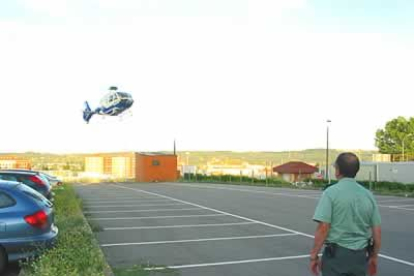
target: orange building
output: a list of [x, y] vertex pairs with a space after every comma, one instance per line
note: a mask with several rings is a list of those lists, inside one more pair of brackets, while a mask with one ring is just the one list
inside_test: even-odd
[[31, 168], [31, 163], [29, 160], [21, 158], [17, 156], [0, 155], [0, 169], [26, 169], [30, 170]]
[[154, 153], [138, 153], [136, 157], [136, 181], [141, 182], [152, 182], [175, 181], [178, 179], [177, 162], [177, 155]]
[[178, 179], [177, 164], [177, 155], [158, 153], [147, 153], [125, 152], [123, 153], [109, 153], [93, 154], [85, 157], [85, 172], [109, 176], [117, 178], [134, 180], [140, 182], [152, 182], [175, 181]]

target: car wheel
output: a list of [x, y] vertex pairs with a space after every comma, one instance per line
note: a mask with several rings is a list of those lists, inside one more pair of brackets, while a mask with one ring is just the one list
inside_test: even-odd
[[6, 266], [8, 261], [6, 252], [5, 252], [4, 248], [0, 246], [0, 275], [3, 272]]

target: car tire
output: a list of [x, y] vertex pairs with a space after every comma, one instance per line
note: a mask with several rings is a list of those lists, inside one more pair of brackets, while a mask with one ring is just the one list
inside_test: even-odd
[[7, 265], [8, 261], [7, 254], [3, 247], [0, 244], [0, 275], [3, 272]]

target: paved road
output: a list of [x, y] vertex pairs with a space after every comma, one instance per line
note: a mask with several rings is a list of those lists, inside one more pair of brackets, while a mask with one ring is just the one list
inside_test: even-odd
[[[98, 225], [103, 229], [96, 235], [111, 267], [130, 267], [137, 264], [151, 264], [151, 267], [160, 268], [167, 266], [178, 270], [181, 275], [198, 275], [203, 276], [224, 275], [228, 276], [277, 275], [295, 276], [300, 275], [310, 275], [308, 268], [308, 253], [312, 243], [312, 237], [316, 224], [310, 220], [321, 192], [312, 191], [224, 185], [167, 183], [163, 184], [106, 184], [77, 186], [77, 191], [84, 201], [84, 212], [90, 222]], [[383, 219], [383, 257], [380, 261], [380, 275], [391, 275], [397, 272], [399, 276], [414, 275], [414, 238], [414, 199], [387, 197], [378, 197]]]

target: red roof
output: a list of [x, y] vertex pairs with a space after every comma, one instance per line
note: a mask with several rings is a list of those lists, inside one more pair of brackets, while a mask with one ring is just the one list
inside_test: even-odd
[[273, 171], [278, 173], [281, 174], [310, 174], [314, 173], [318, 171], [318, 168], [310, 165], [303, 162], [289, 162], [273, 168]]

